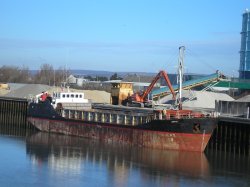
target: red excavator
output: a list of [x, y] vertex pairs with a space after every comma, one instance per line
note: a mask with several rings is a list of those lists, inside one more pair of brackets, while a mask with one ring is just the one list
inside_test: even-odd
[[152, 81], [148, 88], [143, 92], [141, 93], [138, 92], [133, 94], [132, 96], [128, 96], [123, 102], [124, 105], [130, 106], [145, 107], [143, 106], [148, 107], [152, 106], [148, 101], [147, 95], [148, 97], [148, 95], [152, 90], [157, 81], [162, 77], [164, 78], [172, 94], [174, 101], [176, 97], [176, 95], [173, 88], [168, 76], [166, 72], [162, 70], [161, 70]]

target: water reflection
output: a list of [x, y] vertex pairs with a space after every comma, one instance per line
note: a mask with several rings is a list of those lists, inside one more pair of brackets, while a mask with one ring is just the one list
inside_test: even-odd
[[[143, 148], [133, 147], [126, 145], [109, 144], [76, 137], [28, 131], [22, 129], [0, 128], [0, 147], [3, 154], [0, 154], [0, 163], [2, 167], [0, 170], [0, 180], [1, 186], [189, 186], [249, 186], [250, 182], [250, 157], [248, 156], [210, 150], [205, 154], [189, 152], [165, 151]], [[17, 172], [20, 174], [13, 180], [8, 180]]]
[[27, 140], [27, 148], [26, 146], [27, 153], [34, 162], [38, 165], [45, 162], [48, 162], [50, 168], [55, 171], [62, 172], [69, 172], [80, 173], [84, 166], [90, 163], [100, 167], [105, 166], [108, 170], [108, 172], [113, 173], [114, 178], [119, 178], [122, 180], [126, 180], [129, 176], [131, 170], [144, 170], [139, 175], [156, 175], [161, 172], [191, 177], [207, 177], [209, 174], [209, 165], [206, 156], [200, 153], [171, 151], [154, 150], [145, 148], [140, 148], [123, 145], [109, 144], [76, 137], [44, 133], [40, 132], [30, 136]]

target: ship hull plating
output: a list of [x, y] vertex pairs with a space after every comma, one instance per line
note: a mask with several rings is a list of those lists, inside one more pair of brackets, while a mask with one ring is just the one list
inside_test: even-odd
[[[102, 141], [111, 142], [109, 143], [115, 142], [124, 143], [137, 146], [141, 146], [160, 149], [166, 149], [190, 151], [203, 152], [211, 136], [213, 130], [216, 124], [216, 120], [208, 118], [206, 119], [186, 119], [179, 122], [174, 123], [170, 120], [164, 120], [160, 122], [163, 124], [158, 124], [159, 121], [153, 121], [149, 124], [147, 124], [136, 126], [129, 126], [113, 124], [83, 121], [76, 120], [62, 119], [57, 119], [38, 117], [29, 116], [28, 121], [41, 131], [71, 135], [95, 139]], [[202, 125], [199, 132], [194, 131], [193, 125], [198, 123]]]

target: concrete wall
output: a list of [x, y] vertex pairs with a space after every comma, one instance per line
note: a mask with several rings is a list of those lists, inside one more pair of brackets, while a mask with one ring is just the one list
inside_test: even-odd
[[249, 118], [250, 102], [246, 102], [228, 101], [220, 101], [216, 102], [216, 111], [220, 113], [220, 115], [228, 116], [233, 117], [238, 117]]

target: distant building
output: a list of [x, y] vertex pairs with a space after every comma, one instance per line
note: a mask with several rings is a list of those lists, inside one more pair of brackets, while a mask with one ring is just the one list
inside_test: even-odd
[[81, 87], [82, 86], [84, 86], [82, 85], [90, 80], [84, 78], [84, 76], [78, 75], [70, 75], [67, 80], [68, 80], [69, 85], [70, 84], [74, 84]]
[[246, 10], [244, 14], [243, 12], [242, 28], [241, 37], [241, 43], [240, 56], [240, 60], [239, 77], [241, 79], [250, 79], [250, 11]]
[[74, 75], [70, 75], [67, 79], [67, 82], [70, 84], [76, 84], [76, 79], [77, 79]]

